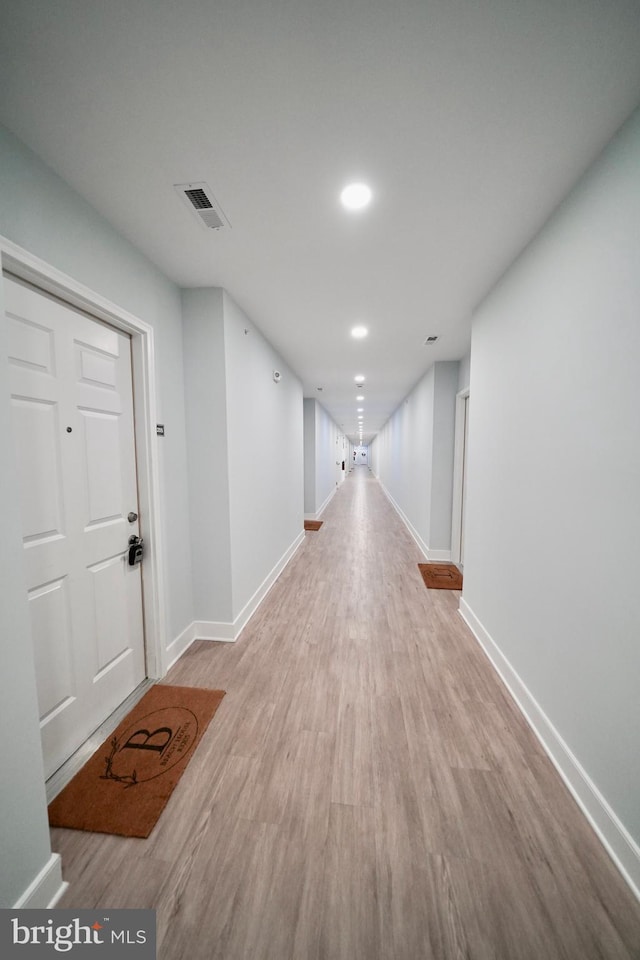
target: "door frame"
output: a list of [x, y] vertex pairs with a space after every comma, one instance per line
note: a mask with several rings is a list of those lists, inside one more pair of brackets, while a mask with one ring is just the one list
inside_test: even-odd
[[465, 458], [469, 452], [465, 450], [465, 406], [468, 410], [467, 402], [470, 395], [470, 390], [468, 386], [456, 394], [454, 440], [454, 456], [452, 502], [451, 562], [459, 563], [461, 559], [462, 512], [463, 502], [463, 483]]
[[159, 680], [166, 672], [166, 619], [161, 599], [163, 595], [162, 530], [160, 507], [159, 461], [156, 432], [156, 408], [154, 330], [151, 326], [6, 238], [0, 235], [0, 267], [4, 270], [42, 290], [131, 336], [135, 438], [139, 509], [144, 522], [145, 560], [141, 566], [146, 676]]

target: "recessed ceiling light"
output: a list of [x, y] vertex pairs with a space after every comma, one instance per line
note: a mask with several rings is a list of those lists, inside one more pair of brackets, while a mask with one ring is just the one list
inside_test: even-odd
[[364, 375], [356, 375], [354, 378], [355, 382], [359, 384], [363, 382], [364, 382], [365, 378]]
[[358, 415], [358, 420], [363, 420], [363, 415]]
[[345, 208], [353, 211], [362, 209], [368, 205], [371, 199], [372, 195], [371, 189], [365, 184], [361, 183], [352, 183], [345, 187], [340, 194], [340, 200]]
[[363, 409], [365, 408], [357, 408], [357, 412], [359, 413], [363, 412]]
[[364, 395], [359, 395], [356, 397], [357, 401], [362, 401], [365, 399]]
[[356, 339], [360, 339], [365, 338], [368, 334], [368, 329], [364, 326], [360, 325], [352, 328], [351, 332], [351, 336]]

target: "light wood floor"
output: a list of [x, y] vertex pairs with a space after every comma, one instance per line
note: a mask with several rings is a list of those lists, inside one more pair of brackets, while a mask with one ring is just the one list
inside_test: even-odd
[[171, 671], [165, 682], [224, 688], [228, 693], [149, 840], [135, 840], [57, 829], [51, 833], [70, 887], [60, 907], [155, 907], [161, 960], [464, 960], [629, 960], [640, 957], [640, 910], [458, 614], [459, 593], [426, 590], [416, 567], [422, 556], [366, 468], [357, 467], [333, 499], [320, 532], [310, 534], [236, 644], [196, 642]]

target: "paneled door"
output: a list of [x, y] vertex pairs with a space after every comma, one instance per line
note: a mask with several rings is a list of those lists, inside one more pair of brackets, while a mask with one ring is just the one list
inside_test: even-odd
[[20, 490], [24, 563], [35, 662], [45, 774], [52, 775], [145, 677], [141, 568], [128, 564], [128, 538], [139, 534], [130, 337], [40, 291], [5, 275], [3, 279], [8, 327], [12, 420]]

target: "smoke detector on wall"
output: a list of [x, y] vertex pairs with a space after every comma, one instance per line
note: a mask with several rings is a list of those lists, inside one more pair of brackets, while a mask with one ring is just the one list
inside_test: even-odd
[[273, 379], [276, 383], [280, 382], [282, 376], [280, 372], [278, 370], [274, 370], [273, 373]]
[[201, 224], [207, 228], [217, 230], [223, 227], [230, 227], [229, 222], [208, 185], [204, 182], [193, 182], [182, 184], [174, 184], [174, 188], [183, 201], [196, 216]]

